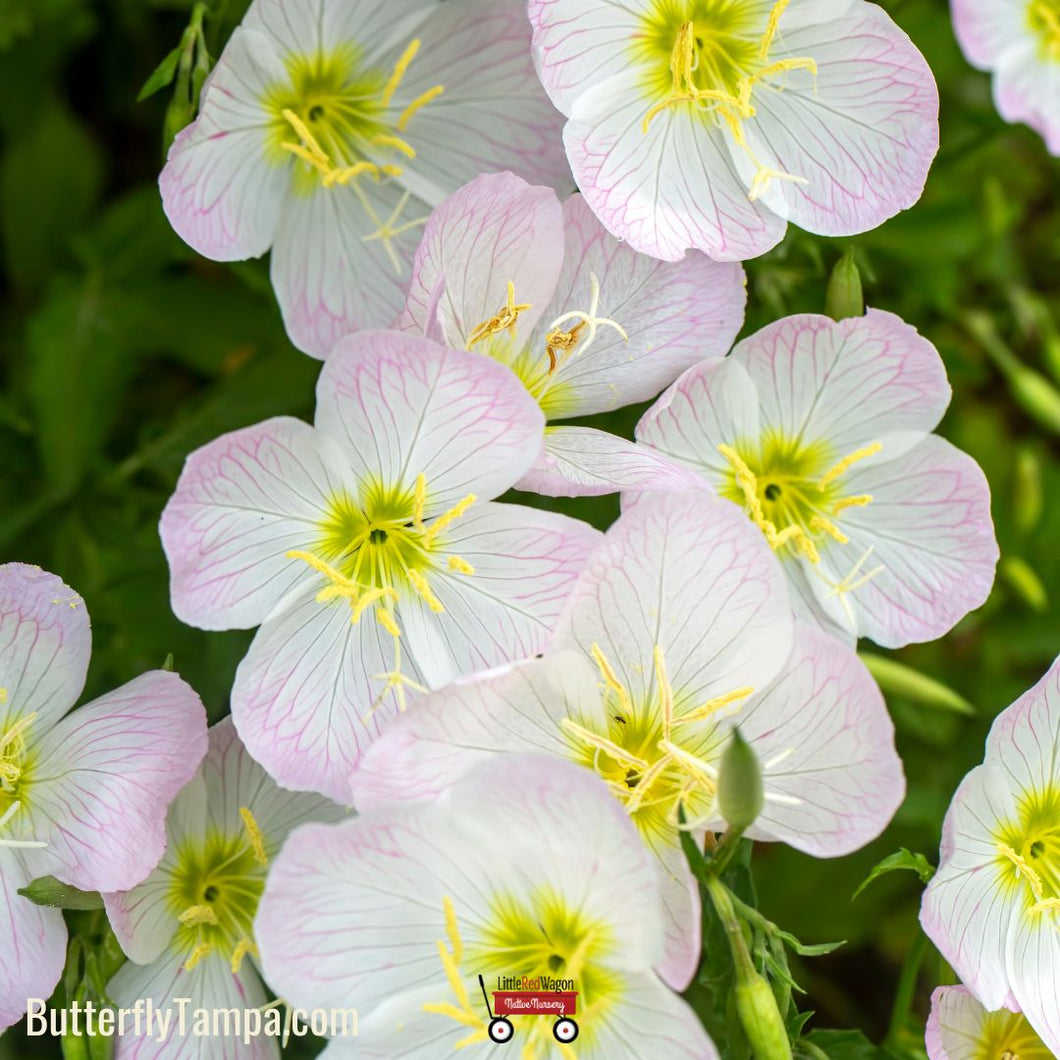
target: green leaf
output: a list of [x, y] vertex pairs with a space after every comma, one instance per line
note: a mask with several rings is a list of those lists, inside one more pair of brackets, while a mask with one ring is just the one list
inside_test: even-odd
[[19, 894], [39, 906], [78, 910], [94, 910], [103, 908], [103, 900], [98, 892], [87, 892], [65, 884], [51, 876], [44, 876], [36, 879], [25, 887], [17, 890]]
[[805, 1039], [821, 1050], [832, 1060], [878, 1060], [882, 1053], [879, 1047], [875, 1045], [859, 1030], [814, 1030]]
[[837, 950], [846, 944], [845, 940], [831, 943], [811, 944], [803, 944], [793, 935], [785, 931], [777, 929], [777, 934], [793, 952], [801, 956], [812, 957], [824, 956]]
[[167, 54], [154, 70], [141, 89], [136, 100], [139, 104], [163, 88], [171, 84], [174, 78], [183, 48], [183, 44], [179, 44], [172, 51]]
[[852, 899], [856, 899], [872, 882], [881, 877], [895, 871], [910, 871], [915, 872], [923, 883], [927, 883], [935, 873], [935, 869], [922, 854], [914, 853], [903, 847], [897, 852], [890, 855], [877, 864], [855, 892]]

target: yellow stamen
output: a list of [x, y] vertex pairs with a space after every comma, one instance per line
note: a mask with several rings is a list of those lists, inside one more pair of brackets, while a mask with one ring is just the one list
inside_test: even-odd
[[763, 61], [767, 59], [778, 30], [780, 18], [791, 0], [777, 0], [770, 13], [766, 29], [761, 42], [759, 53], [759, 58]]
[[835, 465], [819, 480], [818, 485], [821, 490], [825, 489], [846, 472], [854, 464], [882, 450], [882, 443], [877, 441], [859, 449], [845, 457]]
[[505, 306], [496, 314], [479, 324], [472, 332], [467, 341], [466, 347], [469, 351], [473, 346], [484, 339], [506, 330], [514, 337], [516, 330], [519, 314], [531, 308], [531, 304], [516, 304], [514, 282], [510, 280], [507, 285], [507, 293]]
[[998, 850], [1001, 855], [1013, 864], [1018, 875], [1026, 879], [1029, 884], [1034, 897], [1037, 903], [1045, 901], [1043, 882], [1039, 874], [1029, 865], [1024, 857], [1019, 854], [1010, 846], [1004, 843], [999, 843]]
[[699, 758], [670, 741], [662, 740], [659, 746], [669, 753], [701, 787], [710, 792], [715, 789], [715, 782], [710, 765]]
[[446, 91], [442, 85], [435, 85], [413, 100], [403, 111], [399, 117], [395, 127], [400, 131], [405, 131], [413, 116], [420, 110]]
[[384, 608], [377, 608], [376, 613], [377, 621], [387, 632], [397, 640], [401, 637], [401, 632], [396, 622], [392, 612]]
[[443, 906], [446, 922], [446, 929], [453, 958], [456, 964], [460, 964], [463, 958], [463, 945], [459, 933], [459, 929], [454, 904], [449, 896], [443, 896]]
[[408, 158], [413, 159], [416, 155], [416, 151], [408, 142], [401, 138], [390, 134], [378, 134], [371, 139], [374, 144], [391, 147], [397, 150]]
[[262, 866], [266, 866], [268, 862], [262, 833], [251, 811], [246, 807], [240, 807], [239, 811], [255, 860]]
[[408, 574], [409, 581], [417, 592], [428, 605], [431, 611], [437, 613], [444, 613], [445, 607], [433, 592], [425, 576], [418, 571], [410, 570]]
[[867, 494], [845, 498], [835, 503], [832, 508], [832, 515], [837, 516], [849, 508], [868, 506], [874, 500], [873, 495]]
[[468, 562], [460, 556], [453, 555], [449, 557], [447, 565], [449, 569], [455, 572], [467, 575], [473, 575], [476, 569]]
[[214, 947], [211, 943], [201, 943], [194, 948], [184, 965], [184, 970], [190, 972], [198, 965], [203, 958], [213, 951]]
[[586, 728], [569, 718], [563, 718], [560, 723], [561, 727], [583, 743], [593, 748], [604, 752], [623, 764], [636, 769], [647, 771], [648, 763], [642, 758], [620, 746], [606, 737], [600, 735]]
[[[625, 329], [616, 321], [609, 318], [599, 316], [600, 286], [597, 276], [590, 272], [590, 303], [587, 311], [573, 310], [560, 315], [549, 326], [549, 330], [545, 338], [546, 348], [550, 361], [549, 375], [553, 374], [561, 363], [556, 355], [558, 351], [570, 354], [578, 342], [582, 328], [588, 328], [588, 333], [578, 355], [581, 356], [595, 341], [601, 326], [610, 327], [619, 334], [624, 341], [629, 342], [629, 337]], [[568, 331], [563, 331], [563, 325], [572, 320], [578, 322]]]
[[432, 548], [439, 534], [460, 517], [477, 501], [477, 494], [468, 494], [452, 508], [434, 520], [425, 534], [424, 543], [427, 548]]
[[674, 724], [679, 726], [685, 724], [704, 720], [729, 704], [748, 697], [754, 693], [754, 687], [746, 686], [712, 698], [694, 709], [676, 718]]
[[810, 519], [809, 527], [811, 531], [822, 532], [830, 536], [840, 544], [845, 544], [849, 543], [849, 538], [833, 523], [825, 517], [819, 515], [815, 515]]
[[599, 645], [594, 643], [591, 648], [591, 654], [606, 685], [618, 696], [624, 713], [628, 714], [632, 713], [632, 703], [628, 691], [618, 678]]
[[214, 909], [207, 905], [192, 905], [183, 911], [178, 918], [179, 922], [186, 925], [199, 925], [204, 924], [217, 925], [219, 921]]
[[384, 107], [389, 106], [409, 67], [418, 52], [422, 42], [417, 38], [411, 40], [398, 60], [391, 75], [384, 88], [381, 101]]
[[427, 487], [425, 474], [421, 473], [417, 475], [415, 486], [413, 506], [413, 523], [417, 530], [423, 530], [423, 515], [426, 503], [427, 495]]
[[749, 201], [757, 201], [775, 179], [805, 185], [810, 184], [806, 178], [787, 173], [780, 170], [762, 166], [757, 170], [753, 179], [747, 196]]
[[234, 950], [230, 962], [230, 969], [233, 974], [238, 974], [244, 958], [248, 953], [256, 957], [258, 956], [258, 951], [254, 943], [249, 938], [244, 938], [239, 941]]
[[666, 754], [660, 758], [645, 772], [639, 777], [626, 803], [627, 812], [633, 814], [640, 808], [655, 783], [672, 763], [672, 755]]
[[659, 686], [660, 704], [663, 721], [664, 738], [669, 739], [671, 732], [674, 716], [674, 704], [673, 691], [668, 678], [662, 646], [656, 644], [653, 651], [654, 668]]
[[25, 732], [37, 717], [37, 712], [31, 712], [23, 717], [6, 731], [0, 739], [0, 750], [3, 750], [16, 741], [22, 739]]

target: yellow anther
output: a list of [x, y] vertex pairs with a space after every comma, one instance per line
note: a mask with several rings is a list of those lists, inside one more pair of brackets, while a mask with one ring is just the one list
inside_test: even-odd
[[396, 640], [400, 638], [401, 632], [397, 624], [392, 612], [384, 608], [378, 608], [376, 611], [377, 622]]
[[8, 697], [8, 693], [6, 688], [0, 688], [0, 705], [6, 703]]
[[815, 515], [810, 519], [809, 528], [811, 531], [823, 533], [831, 537], [840, 544], [845, 544], [849, 543], [849, 538], [832, 522], [826, 518], [820, 515]]
[[477, 494], [468, 494], [455, 505], [432, 522], [424, 537], [424, 546], [429, 549], [433, 547], [438, 536], [450, 525], [464, 514], [477, 500]]
[[444, 613], [444, 606], [431, 589], [426, 577], [420, 571], [408, 570], [408, 578], [412, 586], [427, 604], [431, 611], [435, 613]]
[[627, 813], [632, 814], [639, 810], [656, 782], [671, 765], [673, 760], [671, 755], [667, 754], [661, 757], [647, 770], [637, 778], [636, 786], [632, 789], [626, 802]]
[[690, 711], [676, 718], [674, 724], [679, 726], [685, 724], [701, 721], [714, 715], [720, 710], [729, 705], [740, 700], [745, 699], [754, 693], [754, 687], [746, 686], [712, 698]]
[[230, 962], [230, 969], [233, 974], [238, 974], [244, 958], [247, 954], [257, 957], [258, 951], [253, 941], [248, 938], [244, 938], [239, 941], [234, 950]]
[[580, 333], [586, 326], [585, 321], [579, 321], [571, 329], [554, 328], [547, 333], [545, 339], [546, 350], [550, 363], [548, 374], [552, 375], [559, 366], [559, 353], [569, 353], [577, 345]]
[[208, 905], [191, 905], [178, 916], [179, 922], [186, 925], [199, 925], [204, 924], [217, 925], [219, 921], [215, 910]]
[[832, 508], [832, 515], [837, 516], [847, 509], [857, 507], [864, 507], [873, 502], [873, 495], [869, 494], [864, 494], [845, 498], [835, 503]]
[[767, 189], [774, 180], [778, 180], [805, 185], [810, 184], [806, 178], [790, 174], [784, 171], [766, 167], [759, 167], [753, 179], [748, 194], [749, 201], [756, 201]]
[[184, 965], [184, 970], [190, 972], [198, 965], [203, 958], [213, 951], [214, 947], [212, 943], [201, 943], [194, 948], [188, 958]]
[[463, 945], [459, 933], [459, 929], [454, 904], [449, 896], [443, 896], [443, 903], [447, 933], [454, 961], [459, 965], [463, 958]]
[[406, 106], [399, 117], [395, 127], [400, 131], [405, 131], [413, 116], [420, 110], [446, 91], [442, 85], [435, 85], [423, 93]]
[[569, 718], [563, 718], [560, 723], [561, 727], [571, 735], [593, 749], [601, 751], [611, 756], [624, 765], [640, 770], [645, 771], [649, 768], [647, 761], [632, 752], [627, 750], [608, 738], [592, 731]]
[[662, 646], [656, 644], [653, 650], [653, 660], [656, 677], [659, 685], [660, 707], [663, 719], [664, 738], [669, 739], [674, 718], [674, 702], [673, 691], [668, 678]]
[[37, 716], [37, 712], [31, 712], [23, 717], [6, 731], [0, 739], [0, 752], [17, 741], [22, 742], [25, 732], [35, 720]]
[[474, 575], [475, 567], [460, 556], [453, 555], [449, 557], [447, 564], [448, 568], [452, 571], [466, 575]]
[[249, 808], [240, 806], [239, 811], [255, 860], [263, 867], [268, 864], [268, 859], [266, 854], [262, 832]]
[[632, 713], [632, 703], [628, 691], [618, 678], [599, 645], [594, 643], [591, 648], [591, 654], [607, 687], [618, 696], [624, 714]]
[[320, 173], [324, 187], [344, 186], [364, 174], [368, 174], [378, 180], [384, 175], [400, 175], [401, 169], [391, 166], [381, 166], [366, 160], [359, 161], [349, 166], [341, 167], [334, 166], [328, 154], [302, 119], [290, 108], [282, 110], [282, 116], [292, 127], [302, 142], [296, 143], [285, 141], [280, 144], [281, 148], [301, 159]]
[[384, 175], [401, 175], [401, 169], [393, 166], [380, 166], [366, 160], [361, 160], [351, 165], [341, 168], [330, 168], [324, 173], [322, 182], [325, 187], [344, 186], [363, 174], [367, 174], [378, 180]]
[[485, 1020], [474, 1009], [459, 970], [459, 966], [463, 958], [464, 948], [459, 932], [458, 922], [452, 900], [447, 896], [442, 899], [449, 947], [440, 939], [436, 944], [449, 987], [456, 999], [456, 1004], [445, 1002], [423, 1004], [422, 1011], [445, 1016], [463, 1025], [474, 1028], [477, 1033], [462, 1040], [467, 1044], [485, 1040], [486, 1028]]
[[1038, 913], [1055, 911], [1060, 910], [1060, 898], [1051, 897], [1038, 900], [1031, 908], [1031, 912]]
[[1030, 866], [1024, 857], [1016, 852], [1011, 846], [1003, 842], [998, 844], [998, 852], [1015, 867], [1017, 875], [1025, 879], [1030, 886], [1033, 895], [1037, 903], [1046, 901], [1042, 879], [1035, 869]]
[[408, 69], [419, 50], [422, 42], [417, 38], [410, 41], [397, 61], [389, 79], [384, 87], [381, 100], [384, 107], [390, 104]]
[[[600, 326], [612, 327], [627, 343], [630, 339], [624, 328], [617, 322], [609, 318], [599, 316], [600, 286], [596, 273], [590, 273], [590, 304], [587, 311], [575, 310], [567, 312], [556, 318], [549, 326], [549, 330], [545, 340], [550, 362], [550, 376], [559, 365], [556, 355], [557, 349], [569, 353], [578, 344], [581, 328], [588, 328], [588, 333], [578, 355], [582, 354], [595, 342]], [[563, 325], [572, 320], [579, 322], [568, 331], [562, 331]]]
[[410, 159], [416, 158], [416, 150], [402, 138], [388, 134], [378, 134], [372, 138], [372, 143], [382, 146], [391, 147], [403, 154]]
[[879, 452], [883, 448], [882, 443], [877, 441], [859, 449], [845, 457], [832, 467], [818, 482], [818, 487], [823, 490], [839, 478], [856, 463]]
[[664, 750], [670, 754], [677, 764], [681, 766], [699, 786], [711, 793], [715, 788], [715, 781], [712, 767], [701, 759], [670, 741], [664, 740], [658, 745]]
[[519, 314], [531, 308], [530, 304], [516, 304], [515, 299], [515, 289], [513, 281], [508, 281], [507, 286], [506, 303], [498, 313], [482, 322], [474, 328], [465, 345], [468, 350], [482, 340], [506, 330], [514, 337], [516, 330]]
[[789, 4], [790, 0], [777, 0], [770, 13], [766, 29], [761, 42], [759, 52], [759, 58], [763, 61], [767, 59], [771, 48], [778, 31], [780, 18]]
[[425, 474], [421, 473], [417, 475], [414, 492], [413, 509], [413, 524], [419, 530], [423, 530], [423, 517], [427, 496], [427, 486]]

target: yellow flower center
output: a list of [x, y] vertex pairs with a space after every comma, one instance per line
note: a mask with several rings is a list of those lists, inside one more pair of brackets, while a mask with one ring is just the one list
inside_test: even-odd
[[[46, 847], [46, 843], [33, 840], [26, 827], [32, 823], [24, 813], [32, 768], [32, 754], [27, 742], [27, 733], [38, 716], [33, 712], [20, 718], [0, 722], [0, 847], [29, 849]], [[0, 708], [7, 702], [7, 690], [0, 687]]]
[[1031, 0], [1027, 9], [1027, 16], [1031, 29], [1039, 39], [1044, 57], [1053, 61], [1060, 61], [1060, 0]]
[[775, 179], [806, 183], [805, 178], [767, 167], [759, 162], [747, 141], [743, 124], [755, 116], [754, 95], [761, 87], [783, 90], [782, 75], [799, 70], [816, 75], [817, 65], [811, 57], [771, 58], [771, 53], [778, 38], [779, 21], [790, 0], [776, 0], [764, 22], [758, 4], [744, 0], [655, 0], [654, 9], [645, 19], [634, 46], [637, 59], [647, 70], [646, 90], [658, 100], [646, 113], [642, 123], [645, 134], [658, 114], [675, 107], [702, 115], [703, 119], [723, 127], [757, 167], [749, 193], [749, 199], [757, 199]]
[[1050, 1060], [1053, 1055], [1047, 1048], [1022, 1014], [1001, 1010], [987, 1014], [984, 1020], [980, 1040], [974, 1052], [975, 1060]]
[[216, 954], [226, 959], [233, 974], [237, 973], [245, 956], [258, 954], [253, 939], [253, 921], [264, 885], [268, 862], [263, 835], [251, 811], [241, 806], [242, 833], [232, 836], [214, 832], [198, 842], [188, 842], [179, 850], [169, 894], [169, 903], [180, 924], [172, 943], [176, 951], [186, 955], [185, 968], [190, 971], [209, 955]]
[[1000, 829], [997, 837], [999, 862], [1003, 871], [1003, 879], [1007, 886], [1021, 892], [1031, 913], [1060, 913], [1060, 788], [1055, 786], [1040, 792], [1028, 793], [1020, 802], [1019, 821], [1007, 824]]
[[564, 718], [560, 723], [570, 746], [571, 758], [601, 775], [645, 835], [678, 827], [680, 808], [684, 808], [687, 828], [697, 828], [714, 813], [717, 765], [728, 736], [728, 728], [718, 724], [722, 718], [731, 716], [755, 690], [744, 686], [705, 701], [694, 702], [676, 696], [667, 673], [663, 650], [658, 646], [654, 649], [652, 690], [643, 702], [636, 703], [599, 646], [594, 644], [592, 654], [600, 672], [607, 720], [605, 728], [576, 718]]

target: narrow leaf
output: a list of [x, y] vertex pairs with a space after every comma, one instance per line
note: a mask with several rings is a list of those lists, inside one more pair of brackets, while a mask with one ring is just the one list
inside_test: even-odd
[[18, 889], [18, 894], [41, 906], [77, 910], [94, 910], [103, 908], [103, 900], [98, 892], [86, 892], [63, 883], [51, 876], [44, 876], [35, 880], [25, 887]]
[[885, 875], [895, 871], [914, 871], [923, 883], [927, 883], [934, 875], [935, 869], [922, 854], [910, 852], [907, 848], [903, 848], [885, 858], [875, 866], [868, 876], [854, 893], [852, 900], [857, 898], [872, 882]]

